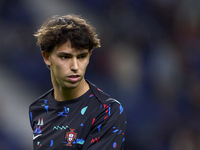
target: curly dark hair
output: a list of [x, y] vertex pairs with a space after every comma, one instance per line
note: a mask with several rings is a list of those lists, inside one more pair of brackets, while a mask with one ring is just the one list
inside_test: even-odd
[[100, 47], [100, 41], [97, 37], [97, 35], [95, 32], [95, 28], [91, 25], [87, 23], [86, 22], [86, 21], [79, 16], [73, 15], [66, 15], [64, 16], [54, 16], [49, 19], [45, 21], [41, 27], [34, 35], [37, 39], [37, 45], [40, 47], [41, 51], [51, 52], [55, 46], [63, 44], [69, 40], [70, 40], [72, 48], [79, 49], [77, 50], [85, 49], [92, 50], [92, 49]]

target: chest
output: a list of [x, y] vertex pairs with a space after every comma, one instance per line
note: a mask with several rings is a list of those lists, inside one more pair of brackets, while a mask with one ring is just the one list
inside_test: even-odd
[[48, 148], [57, 149], [55, 148], [63, 149], [61, 148], [66, 149], [67, 146], [69, 150], [71, 147], [76, 147], [77, 149], [82, 147], [86, 139], [88, 134], [91, 131], [94, 115], [95, 110], [91, 108], [86, 105], [76, 106], [78, 107], [73, 108], [65, 106], [59, 108], [55, 108], [50, 106], [45, 105], [34, 111], [33, 124], [33, 129], [34, 139], [33, 137], [34, 145], [35, 149], [50, 149]]

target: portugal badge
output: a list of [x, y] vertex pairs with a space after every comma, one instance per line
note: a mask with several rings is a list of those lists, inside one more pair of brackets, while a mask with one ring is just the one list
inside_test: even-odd
[[71, 129], [71, 127], [69, 132], [66, 132], [65, 139], [68, 141], [67, 146], [72, 146], [72, 143], [75, 139], [76, 141], [77, 135], [78, 134], [73, 131], [76, 129]]

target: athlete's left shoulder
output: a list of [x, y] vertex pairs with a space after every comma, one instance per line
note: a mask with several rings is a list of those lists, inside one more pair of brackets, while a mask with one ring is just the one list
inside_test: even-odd
[[102, 103], [103, 103], [108, 99], [110, 98], [110, 95], [106, 93], [102, 90], [99, 88], [94, 84], [87, 80], [86, 80], [88, 83], [92, 92], [97, 99]]
[[121, 106], [123, 105], [116, 99], [112, 97], [108, 94], [104, 92], [104, 91], [99, 88], [94, 84], [88, 81], [87, 81], [89, 84], [92, 91], [96, 97], [103, 105], [107, 105], [120, 108], [120, 111], [122, 111], [125, 109]]

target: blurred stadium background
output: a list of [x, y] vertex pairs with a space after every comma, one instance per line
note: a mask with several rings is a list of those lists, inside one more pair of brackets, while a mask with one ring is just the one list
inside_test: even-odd
[[80, 15], [96, 27], [97, 31], [101, 40], [102, 47], [94, 51], [86, 74], [86, 78], [93, 82], [106, 92], [121, 101], [126, 112], [127, 116], [127, 128], [126, 135], [125, 150], [200, 150], [200, 33], [200, 1], [194, 0], [101, 0], [0, 0], [0, 80], [0, 99], [1, 103], [0, 108], [0, 150], [32, 150], [32, 133], [29, 122], [28, 106], [34, 99], [48, 90], [52, 87], [50, 79], [49, 71], [43, 62], [39, 49], [36, 45], [36, 40], [33, 36], [33, 34], [45, 20], [53, 15], [64, 15], [70, 13]]

